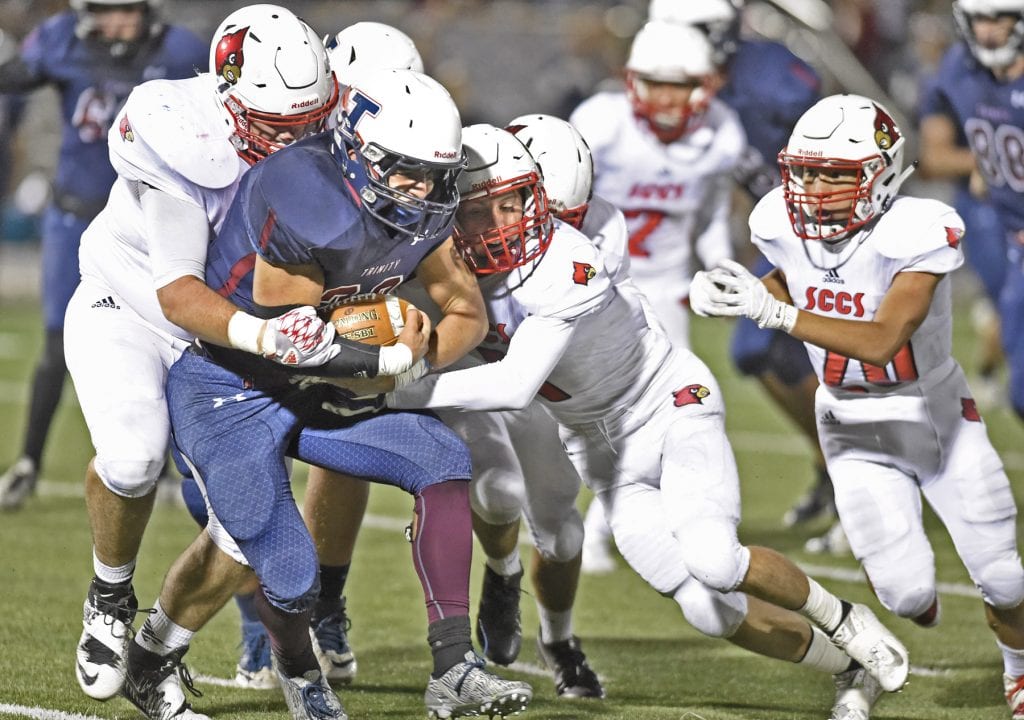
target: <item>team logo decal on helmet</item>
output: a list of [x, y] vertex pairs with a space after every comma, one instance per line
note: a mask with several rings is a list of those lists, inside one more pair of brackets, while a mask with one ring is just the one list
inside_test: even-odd
[[217, 75], [233, 86], [240, 80], [244, 59], [242, 47], [244, 39], [249, 30], [248, 26], [235, 32], [224, 35], [218, 43], [215, 55], [215, 66]]
[[580, 285], [588, 285], [590, 280], [596, 276], [597, 271], [591, 264], [573, 261], [573, 282]]
[[685, 387], [680, 390], [673, 393], [674, 397], [674, 406], [679, 407], [695, 404], [703, 404], [703, 399], [709, 396], [710, 392], [709, 388], [700, 384], [693, 384]]
[[125, 115], [121, 120], [119, 124], [119, 132], [123, 141], [130, 142], [134, 142], [134, 134], [127, 115]]
[[876, 114], [874, 123], [875, 131], [874, 137], [876, 143], [881, 150], [887, 151], [892, 149], [895, 144], [901, 137], [900, 133], [894, 121], [886, 112], [875, 104]]

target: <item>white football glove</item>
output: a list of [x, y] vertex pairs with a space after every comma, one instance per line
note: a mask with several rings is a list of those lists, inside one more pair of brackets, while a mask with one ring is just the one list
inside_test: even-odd
[[323, 365], [340, 353], [340, 347], [334, 344], [335, 330], [333, 325], [322, 320], [312, 306], [303, 306], [291, 310], [279, 316], [266, 321], [264, 332], [259, 343], [260, 354], [281, 364], [297, 367], [310, 367]]
[[795, 307], [774, 298], [761, 281], [740, 264], [734, 261], [726, 259], [719, 262], [719, 266], [708, 273], [708, 278], [713, 284], [722, 286], [725, 290], [709, 297], [710, 308], [707, 314], [723, 316], [744, 316], [754, 320], [762, 329], [779, 329], [790, 332], [795, 324], [798, 312]]
[[698, 315], [704, 317], [714, 316], [723, 314], [717, 311], [719, 307], [728, 307], [724, 304], [725, 294], [721, 288], [716, 286], [713, 277], [714, 270], [710, 271], [700, 271], [696, 273], [690, 285], [688, 298], [691, 309]]

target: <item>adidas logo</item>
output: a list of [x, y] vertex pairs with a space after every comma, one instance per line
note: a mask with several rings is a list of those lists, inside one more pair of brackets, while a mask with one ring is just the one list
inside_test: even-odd
[[829, 269], [823, 279], [823, 283], [845, 284], [845, 282], [839, 275], [837, 269]]
[[820, 423], [824, 425], [838, 425], [841, 423], [839, 421], [829, 409], [822, 415], [820, 419]]
[[112, 296], [108, 296], [97, 301], [90, 306], [93, 308], [108, 308], [116, 310], [120, 310], [120, 306], [116, 304], [113, 300]]

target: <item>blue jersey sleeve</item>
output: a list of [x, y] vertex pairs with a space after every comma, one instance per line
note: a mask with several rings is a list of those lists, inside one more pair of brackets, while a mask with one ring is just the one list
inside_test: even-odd
[[31, 75], [41, 82], [47, 81], [52, 75], [51, 69], [54, 62], [61, 62], [66, 56], [74, 37], [74, 29], [77, 19], [74, 13], [68, 12], [50, 18], [32, 30], [23, 42], [21, 49], [21, 58]]

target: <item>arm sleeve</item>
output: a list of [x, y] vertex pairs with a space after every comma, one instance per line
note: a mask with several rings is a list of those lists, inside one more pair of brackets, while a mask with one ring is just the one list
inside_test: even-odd
[[522, 409], [529, 404], [561, 358], [569, 344], [575, 327], [573, 323], [548, 317], [531, 316], [522, 323], [513, 336], [506, 356], [500, 361], [476, 367], [428, 376], [400, 390], [388, 393], [387, 406], [397, 409], [450, 408], [461, 410], [499, 410]]
[[207, 250], [210, 239], [210, 225], [206, 212], [196, 204], [172, 196], [162, 191], [139, 183], [140, 194], [154, 286], [158, 289], [183, 276], [192, 275], [204, 281]]

